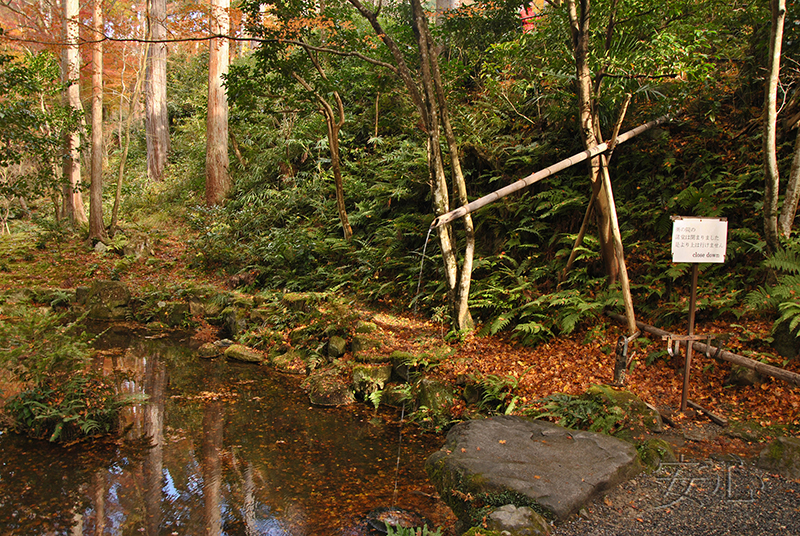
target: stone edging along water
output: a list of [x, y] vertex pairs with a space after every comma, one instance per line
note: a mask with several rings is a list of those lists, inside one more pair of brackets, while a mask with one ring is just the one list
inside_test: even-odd
[[[333, 406], [349, 404], [361, 400], [367, 403], [400, 406], [406, 404], [409, 410], [425, 408], [418, 422], [424, 426], [438, 429], [449, 424], [449, 410], [456, 398], [454, 387], [425, 377], [422, 373], [429, 356], [416, 356], [406, 353], [381, 351], [382, 342], [377, 324], [362, 319], [324, 293], [289, 293], [277, 295], [252, 295], [204, 289], [136, 296], [120, 281], [100, 281], [74, 289], [28, 289], [8, 291], [0, 294], [0, 303], [31, 302], [50, 309], [85, 314], [89, 320], [111, 322], [134, 321], [146, 324], [152, 331], [192, 327], [192, 322], [201, 319], [218, 328], [219, 340], [198, 347], [197, 357], [211, 359], [223, 356], [228, 359], [270, 366], [283, 373], [303, 375], [302, 385], [313, 404]], [[759, 465], [792, 478], [800, 478], [800, 439], [782, 438], [764, 448]], [[444, 453], [436, 453], [429, 462], [429, 470], [443, 498], [449, 498], [454, 511], [462, 509], [465, 523], [476, 512], [463, 507], [463, 497], [475, 496], [475, 490], [462, 490], [452, 477], [443, 478], [444, 460], [451, 461], [445, 446]], [[520, 507], [543, 503], [533, 498], [513, 502], [513, 497], [519, 497], [520, 488], [511, 486], [498, 494]], [[664, 445], [657, 443], [650, 448], [639, 447], [639, 452], [657, 456], [645, 462], [658, 466], [664, 455]], [[289, 338], [271, 327], [278, 318], [281, 322], [287, 317], [284, 327], [293, 321], [304, 328], [289, 330]], [[574, 511], [573, 505], [568, 508], [545, 508], [545, 515], [561, 518], [565, 513]], [[456, 463], [455, 472], [460, 483], [465, 469]], [[458, 452], [468, 447], [457, 446]]]

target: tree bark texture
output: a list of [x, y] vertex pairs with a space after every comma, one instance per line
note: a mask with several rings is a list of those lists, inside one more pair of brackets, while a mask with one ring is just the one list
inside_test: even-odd
[[89, 232], [89, 238], [94, 240], [107, 241], [103, 218], [102, 198], [103, 186], [103, 158], [104, 154], [103, 141], [103, 43], [99, 39], [103, 34], [104, 21], [102, 0], [94, 0], [93, 7], [93, 28], [96, 41], [92, 48], [92, 133], [90, 203]]
[[[80, 77], [80, 57], [78, 44], [79, 32], [79, 0], [62, 0], [64, 20], [64, 38], [65, 44], [62, 56], [62, 68], [64, 79], [67, 85], [65, 92], [65, 100], [67, 105], [77, 110], [82, 110], [79, 81]], [[79, 147], [80, 143], [80, 136], [78, 130], [74, 132], [65, 134], [65, 157], [63, 163], [63, 174], [64, 180], [63, 195], [62, 216], [72, 223], [86, 223], [87, 219], [79, 189], [81, 185], [81, 171]]]
[[[601, 143], [598, 134], [599, 130], [594, 105], [592, 78], [588, 63], [590, 32], [590, 17], [591, 11], [590, 0], [580, 0], [580, 14], [575, 0], [569, 0], [568, 7], [570, 22], [572, 42], [576, 68], [576, 90], [578, 101], [579, 128], [585, 148], [589, 150]], [[590, 161], [590, 176], [593, 192], [596, 197], [598, 236], [601, 248], [601, 252], [609, 282], [614, 283], [618, 276], [619, 268], [614, 249], [610, 209], [607, 196], [603, 189], [600, 160], [596, 157]]]
[[764, 201], [764, 224], [765, 238], [769, 248], [772, 252], [778, 248], [778, 230], [777, 221], [778, 213], [779, 173], [777, 159], [776, 137], [777, 123], [777, 91], [779, 83], [780, 67], [780, 59], [786, 8], [785, 0], [770, 0], [771, 14], [771, 26], [767, 74], [767, 83], [765, 89], [765, 102], [763, 120], [764, 127], [763, 142], [765, 186]]
[[[458, 147], [447, 117], [447, 104], [441, 84], [436, 50], [429, 31], [427, 15], [419, 0], [411, 0], [413, 26], [420, 55], [419, 75], [415, 75], [408, 66], [399, 47], [383, 29], [376, 14], [361, 4], [360, 0], [349, 0], [369, 23], [387, 47], [394, 60], [394, 72], [404, 83], [411, 99], [417, 109], [427, 136], [427, 155], [434, 214], [438, 217], [450, 211], [450, 199], [441, 140], [442, 128], [444, 124], [453, 175], [455, 195], [466, 200], [466, 187], [458, 158]], [[465, 222], [466, 246], [464, 260], [460, 268], [456, 252], [455, 234], [450, 223], [445, 223], [437, 228], [453, 322], [457, 330], [470, 329], [472, 325], [468, 304], [474, 242], [474, 233], [471, 220]]]
[[793, 159], [788, 180], [779, 222], [779, 228], [782, 235], [787, 238], [790, 236], [793, 226], [800, 200], [800, 124], [797, 128], [797, 134], [795, 142]]
[[167, 102], [167, 84], [166, 73], [167, 47], [163, 40], [167, 38], [166, 25], [166, 0], [147, 0], [148, 38], [154, 42], [149, 43], [148, 49], [146, 75], [146, 96], [145, 101], [146, 117], [147, 166], [149, 178], [154, 181], [163, 181], [164, 173], [169, 146], [169, 132]]
[[[229, 39], [216, 37], [209, 41], [208, 104], [206, 132], [207, 136], [206, 161], [206, 201], [209, 206], [221, 204], [230, 190], [228, 142], [228, 104], [222, 77], [228, 72], [229, 56]], [[213, 0], [211, 5], [212, 13], [212, 34], [223, 35], [229, 33], [229, 0]]]
[[[335, 190], [337, 209], [345, 240], [350, 240], [353, 234], [347, 213], [344, 196], [343, 178], [341, 166], [339, 135], [345, 121], [344, 106], [338, 91], [333, 90], [333, 95], [336, 106], [336, 111], [327, 98], [316, 90], [303, 78], [297, 73], [293, 71], [292, 76], [310, 93], [314, 95], [319, 109], [325, 119], [326, 123], [331, 161], [331, 170], [334, 176]], [[310, 50], [305, 49], [316, 70], [324, 80], [328, 80], [323, 67], [319, 60]]]

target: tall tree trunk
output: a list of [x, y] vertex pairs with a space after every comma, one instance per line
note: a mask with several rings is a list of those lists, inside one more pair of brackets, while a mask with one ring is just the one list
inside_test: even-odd
[[[344, 239], [349, 241], [352, 237], [352, 229], [349, 222], [344, 198], [343, 177], [341, 169], [341, 164], [339, 138], [339, 133], [345, 122], [344, 106], [338, 91], [332, 91], [336, 105], [336, 111], [324, 96], [313, 88], [306, 80], [294, 71], [291, 75], [310, 93], [314, 95], [319, 108], [326, 122], [331, 162], [331, 170], [334, 176], [337, 209], [343, 230]], [[324, 70], [318, 59], [306, 48], [309, 57], [320, 75], [324, 80], [328, 80]]]
[[[466, 189], [458, 158], [458, 147], [447, 117], [447, 104], [440, 82], [437, 89], [438, 64], [428, 25], [427, 16], [419, 0], [411, 0], [414, 29], [420, 54], [420, 73], [418, 78], [408, 66], [400, 49], [382, 27], [376, 14], [368, 9], [358, 0], [349, 0], [369, 23], [387, 47], [394, 61], [395, 73], [403, 82], [420, 115], [421, 122], [427, 135], [427, 149], [429, 173], [434, 214], [438, 216], [450, 211], [450, 199], [441, 143], [442, 126], [444, 125], [451, 161], [456, 194], [460, 200], [466, 199]], [[439, 226], [438, 235], [451, 309], [453, 324], [457, 330], [470, 329], [472, 324], [468, 306], [474, 239], [474, 232], [471, 228], [471, 219], [465, 219], [467, 245], [463, 264], [459, 267], [454, 232], [450, 223]]]
[[[438, 62], [439, 51], [428, 37], [427, 41], [429, 52], [427, 59], [430, 63], [437, 104], [440, 111], [441, 119], [450, 159], [453, 187], [454, 193], [460, 206], [464, 206], [469, 202], [465, 180], [460, 161], [460, 150], [450, 120], [444, 87]], [[458, 287], [455, 293], [454, 308], [454, 318], [457, 329], [461, 330], [474, 328], [474, 323], [468, 305], [475, 245], [474, 225], [470, 213], [463, 217], [465, 240], [464, 254], [459, 274]]]
[[[80, 57], [78, 44], [79, 32], [79, 0], [62, 0], [64, 20], [65, 44], [62, 58], [63, 62], [62, 68], [64, 79], [67, 85], [65, 92], [65, 100], [68, 106], [76, 110], [82, 110], [79, 81], [80, 75]], [[63, 164], [64, 179], [62, 216], [69, 219], [71, 223], [86, 223], [87, 219], [79, 189], [81, 185], [81, 170], [79, 149], [80, 145], [80, 136], [77, 129], [73, 132], [65, 134], [65, 156]]]
[[777, 221], [778, 213], [779, 173], [777, 159], [776, 137], [777, 123], [777, 90], [779, 82], [780, 68], [780, 59], [786, 8], [785, 0], [770, 0], [771, 12], [771, 26], [767, 78], [767, 83], [765, 89], [765, 103], [763, 115], [764, 130], [763, 141], [765, 182], [764, 205], [764, 224], [765, 238], [769, 249], [774, 252], [778, 247], [778, 230]]
[[120, 93], [119, 113], [120, 115], [120, 143], [122, 148], [117, 177], [115, 195], [110, 225], [109, 226], [111, 237], [117, 233], [119, 210], [121, 202], [122, 186], [130, 144], [130, 137], [131, 125], [143, 79], [143, 74], [146, 69], [146, 64], [148, 53], [147, 51], [149, 47], [145, 43], [145, 52], [141, 60], [140, 66], [137, 72], [133, 90], [128, 105], [128, 114], [126, 119], [123, 124], [122, 117], [122, 113], [124, 101], [124, 77], [122, 80], [122, 89]]
[[153, 41], [148, 47], [146, 78], [146, 122], [147, 164], [148, 176], [152, 181], [163, 181], [169, 145], [169, 132], [167, 102], [167, 83], [166, 74], [167, 46], [163, 41], [167, 37], [165, 21], [166, 17], [166, 0], [147, 0], [147, 12], [148, 34], [149, 39]]
[[96, 41], [93, 45], [92, 62], [92, 135], [89, 235], [89, 239], [107, 241], [104, 225], [102, 203], [103, 178], [103, 44], [101, 40], [104, 24], [102, 6], [102, 0], [94, 0], [93, 7], [93, 21], [94, 37]]
[[[591, 74], [588, 63], [588, 52], [590, 25], [590, 0], [580, 0], [580, 14], [578, 12], [575, 0], [569, 0], [568, 6], [574, 55], [576, 66], [576, 89], [578, 100], [580, 131], [584, 145], [587, 150], [595, 147], [601, 142], [598, 138], [598, 128], [594, 105]], [[599, 158], [593, 158], [590, 163], [590, 176], [593, 192], [596, 196], [597, 222], [601, 252], [609, 282], [617, 281], [619, 266], [615, 255], [611, 221], [611, 213], [607, 195], [604, 190], [601, 172], [601, 163]]]
[[798, 125], [793, 158], [781, 213], [779, 220], [779, 228], [782, 235], [787, 238], [790, 236], [800, 200], [800, 125]]
[[[206, 181], [206, 201], [209, 206], [221, 204], [230, 189], [228, 143], [228, 104], [222, 77], [228, 72], [229, 56], [229, 41], [225, 38], [214, 38], [209, 41], [208, 103], [207, 116]], [[211, 29], [213, 34], [224, 35], [229, 32], [229, 0], [211, 0]]]

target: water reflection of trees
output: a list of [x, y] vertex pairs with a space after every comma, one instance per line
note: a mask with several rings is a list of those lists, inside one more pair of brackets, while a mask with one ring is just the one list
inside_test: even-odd
[[[397, 427], [370, 424], [366, 410], [362, 422], [353, 421], [353, 413], [309, 407], [307, 399], [297, 388], [297, 379], [275, 375], [261, 368], [222, 361], [199, 361], [183, 344], [141, 338], [132, 340], [126, 351], [108, 353], [102, 369], [128, 371], [128, 379], [119, 385], [123, 391], [148, 395], [150, 402], [127, 413], [130, 430], [125, 444], [112, 448], [100, 462], [89, 462], [68, 456], [61, 461], [62, 467], [41, 466], [53, 483], [52, 489], [43, 489], [35, 483], [35, 473], [22, 480], [34, 488], [36, 506], [20, 506], [33, 512], [49, 529], [10, 531], [0, 521], [0, 534], [68, 533], [79, 534], [163, 535], [178, 534], [238, 535], [329, 534], [344, 515], [364, 511], [391, 499], [397, 444]], [[0, 474], [0, 519], [12, 519], [13, 510], [8, 504], [22, 495], [4, 489], [12, 475]], [[410, 463], [412, 445], [409, 440], [401, 473], [410, 483], [425, 480], [418, 453], [416, 462]]]

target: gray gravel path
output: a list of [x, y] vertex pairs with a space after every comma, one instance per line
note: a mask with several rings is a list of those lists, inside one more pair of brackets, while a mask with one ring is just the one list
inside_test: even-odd
[[713, 460], [694, 461], [662, 465], [655, 473], [641, 475], [623, 484], [593, 502], [569, 520], [556, 528], [554, 534], [558, 536], [583, 536], [696, 535], [700, 536], [733, 535], [759, 536], [764, 535], [785, 535], [800, 536], [800, 483], [767, 473], [746, 461], [732, 459], [727, 461]]

